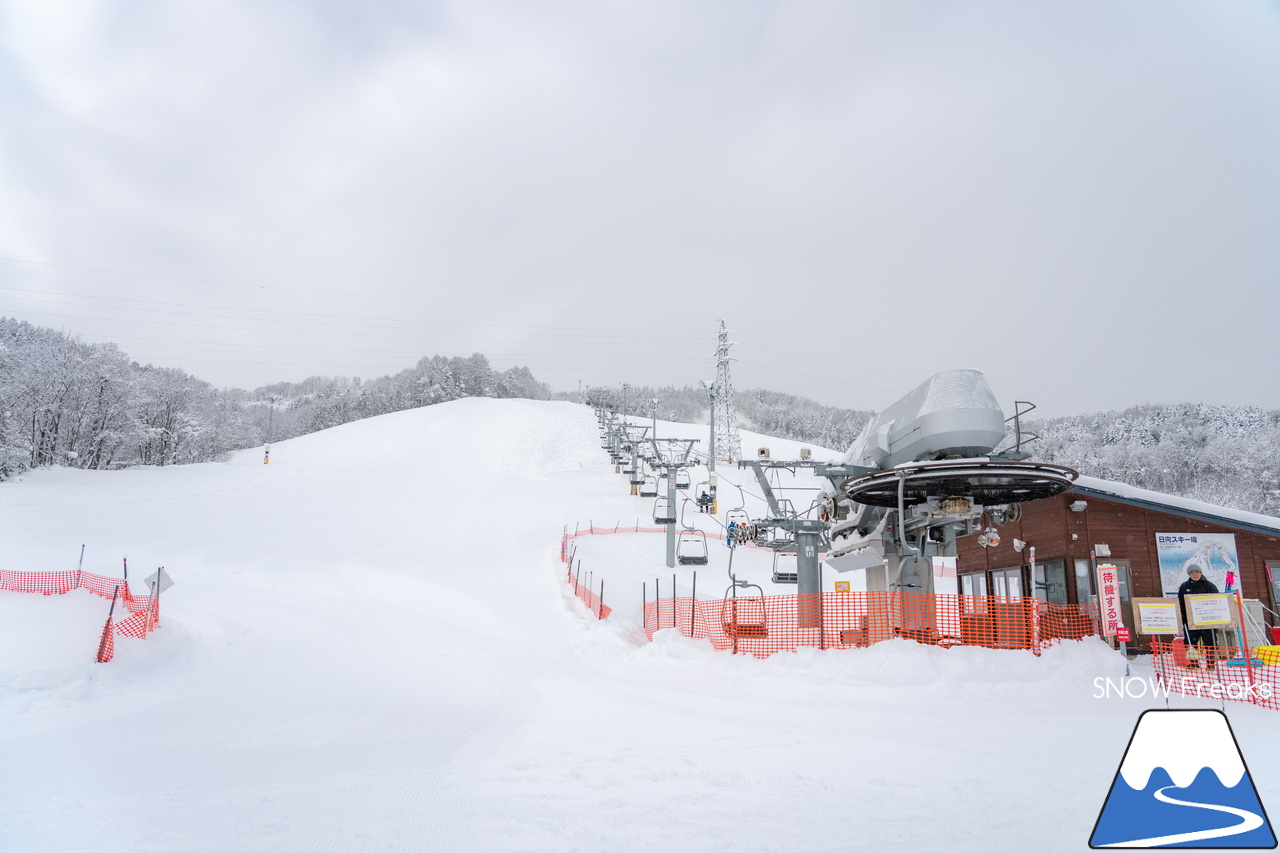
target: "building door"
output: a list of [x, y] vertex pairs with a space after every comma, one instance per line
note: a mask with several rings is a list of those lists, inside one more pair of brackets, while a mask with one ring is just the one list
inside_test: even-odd
[[1065, 567], [1064, 560], [1050, 560], [1042, 563], [1036, 562], [1035, 571], [1034, 596], [1049, 604], [1068, 604]]
[[1004, 597], [1021, 597], [1023, 593], [1023, 578], [1021, 567], [991, 570], [992, 588], [992, 595]]
[[1269, 560], [1265, 563], [1271, 600], [1270, 611], [1272, 625], [1280, 625], [1280, 619], [1277, 615], [1280, 611], [1280, 561]]
[[960, 582], [960, 592], [963, 597], [963, 613], [968, 614], [986, 614], [987, 579], [985, 571], [961, 574], [959, 578]]
[[1093, 575], [1090, 559], [1075, 559], [1074, 564], [1075, 586], [1075, 603], [1082, 605], [1093, 604], [1096, 600]]

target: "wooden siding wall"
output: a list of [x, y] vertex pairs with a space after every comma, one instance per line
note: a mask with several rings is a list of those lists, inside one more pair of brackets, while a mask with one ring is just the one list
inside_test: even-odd
[[[1000, 545], [982, 549], [973, 535], [958, 540], [958, 569], [961, 573], [1028, 565], [1029, 552], [1017, 553], [1012, 546], [1015, 537], [1035, 546], [1037, 564], [1062, 558], [1066, 563], [1068, 586], [1072, 601], [1077, 601], [1072, 560], [1088, 558], [1092, 544], [1108, 544], [1113, 558], [1130, 560], [1132, 596], [1161, 596], [1155, 534], [1162, 532], [1191, 533], [1234, 533], [1245, 593], [1247, 598], [1258, 598], [1274, 610], [1280, 610], [1271, 599], [1265, 572], [1265, 560], [1280, 560], [1280, 538], [1185, 518], [1180, 516], [1067, 492], [1057, 497], [1023, 504], [1021, 519], [999, 527]], [[1088, 507], [1080, 513], [1069, 510], [1070, 503], [1084, 499]]]

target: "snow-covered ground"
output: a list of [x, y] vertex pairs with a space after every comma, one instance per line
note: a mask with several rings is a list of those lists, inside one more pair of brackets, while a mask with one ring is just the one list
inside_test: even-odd
[[[469, 399], [368, 420], [277, 444], [266, 466], [260, 450], [243, 451], [224, 464], [104, 472], [46, 469], [0, 485], [0, 568], [32, 571], [74, 568], [83, 543], [86, 570], [114, 576], [125, 556], [136, 579], [163, 565], [177, 583], [162, 599], [162, 628], [145, 641], [118, 637], [112, 663], [91, 662], [108, 604], [84, 591], [51, 597], [0, 591], [0, 851], [280, 851], [284, 850], [603, 851], [1083, 850], [1140, 712], [1165, 701], [1095, 698], [1094, 678], [1124, 675], [1124, 662], [1099, 642], [1066, 644], [1043, 654], [887, 642], [868, 649], [780, 654], [766, 660], [720, 653], [668, 630], [647, 644], [638, 625], [641, 583], [671, 580], [659, 534], [580, 537], [578, 554], [618, 612], [598, 622], [566, 590], [558, 549], [565, 524], [651, 524], [652, 499], [630, 498], [625, 477], [612, 472], [589, 408], [566, 403]], [[1226, 709], [1264, 804], [1280, 812], [1280, 715], [1231, 703]], [[722, 468], [721, 515], [756, 492], [749, 474]], [[712, 537], [712, 564], [699, 569], [699, 597], [723, 594], [725, 552]], [[739, 551], [734, 569], [769, 588], [770, 556]], [[744, 451], [766, 443], [777, 458], [795, 454], [795, 443], [744, 435]], [[705, 428], [658, 423], [659, 434], [705, 438]], [[1174, 696], [1171, 707], [1219, 707]]]

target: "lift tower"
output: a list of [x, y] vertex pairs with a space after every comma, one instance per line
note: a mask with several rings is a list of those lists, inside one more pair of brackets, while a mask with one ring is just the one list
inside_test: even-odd
[[676, 499], [675, 472], [697, 464], [689, 459], [693, 445], [698, 443], [698, 439], [677, 439], [671, 438], [661, 439], [649, 438], [656, 458], [656, 464], [664, 469], [667, 482], [667, 501], [672, 513], [673, 520], [666, 523], [666, 566], [673, 569], [676, 564], [676, 539], [675, 532], [677, 515], [675, 515]]
[[[821, 565], [817, 554], [829, 544], [829, 523], [819, 519], [809, 519], [787, 514], [782, 510], [765, 473], [765, 469], [785, 469], [793, 471], [800, 467], [820, 468], [824, 464], [807, 459], [788, 461], [760, 458], [752, 460], [739, 460], [738, 468], [751, 468], [768, 504], [769, 517], [753, 522], [757, 528], [778, 529], [788, 532], [794, 541], [773, 549], [788, 552], [793, 546], [797, 557], [797, 587], [799, 627], [819, 627], [821, 623]], [[769, 546], [771, 542], [760, 543]]]

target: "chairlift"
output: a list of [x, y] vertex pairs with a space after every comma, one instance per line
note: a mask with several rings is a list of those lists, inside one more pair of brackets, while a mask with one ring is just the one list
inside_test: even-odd
[[741, 526], [750, 524], [750, 518], [745, 510], [739, 509], [729, 510], [726, 514], [725, 521], [726, 527], [731, 524]]
[[715, 502], [715, 494], [708, 481], [702, 481], [694, 491], [697, 495], [695, 502], [701, 512], [709, 513]]
[[730, 598], [726, 596], [722, 619], [722, 627], [729, 636], [738, 638], [747, 637], [761, 638], [768, 636], [766, 611], [763, 594], [757, 597], [748, 597]]
[[642, 467], [637, 466], [627, 471], [630, 484], [634, 486], [642, 485], [646, 479]]
[[708, 548], [706, 542], [706, 533], [702, 531], [686, 531], [681, 537], [677, 545], [677, 560], [680, 565], [708, 565]]
[[676, 521], [676, 509], [670, 500], [665, 497], [660, 497], [655, 502], [653, 514], [653, 519], [655, 524], [674, 524]]
[[[783, 552], [774, 552], [773, 561], [772, 581], [776, 584], [782, 583], [789, 584], [798, 583], [798, 572], [793, 564], [793, 571], [781, 571], [779, 567], [780, 558], [784, 556]], [[784, 555], [793, 558], [797, 555], [791, 554]]]
[[685, 469], [681, 468], [676, 470], [675, 475], [675, 487], [678, 489], [688, 489], [690, 485], [690, 473]]
[[645, 476], [640, 486], [639, 493], [641, 497], [657, 497], [658, 493], [658, 482], [656, 477], [652, 476]]

